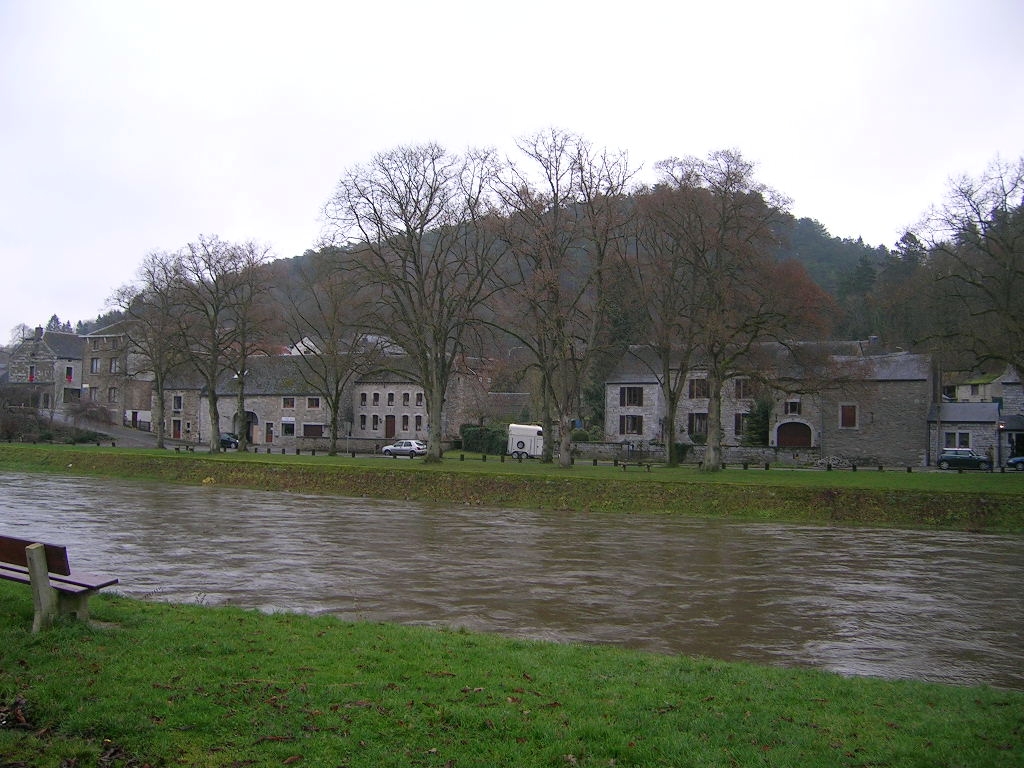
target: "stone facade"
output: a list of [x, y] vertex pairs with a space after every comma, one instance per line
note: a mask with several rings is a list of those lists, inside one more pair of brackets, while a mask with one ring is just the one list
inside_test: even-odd
[[[819, 385], [813, 394], [787, 394], [802, 389], [792, 380], [774, 391], [768, 443], [774, 460], [809, 463], [823, 457], [863, 465], [924, 465], [928, 463], [927, 422], [934, 384], [928, 357], [902, 353], [893, 355], [875, 354], [851, 361], [841, 356], [832, 357], [837, 371], [846, 371], [848, 382]], [[606, 384], [606, 441], [627, 444], [631, 449], [648, 451], [664, 442], [664, 397], [645, 351], [634, 349]], [[706, 437], [709, 402], [706, 373], [698, 368], [688, 373], [676, 415], [676, 441], [692, 447], [687, 456], [699, 460]], [[722, 412], [723, 447], [732, 461], [746, 450], [741, 444], [747, 415], [755, 402], [749, 379], [739, 376], [723, 383]], [[772, 379], [770, 372], [762, 371], [764, 378]]]
[[99, 329], [84, 336], [82, 397], [103, 406], [109, 412], [112, 423], [125, 425], [145, 430], [150, 430], [152, 418], [152, 376], [142, 371], [146, 363], [141, 355], [132, 352], [123, 324], [119, 323]]
[[24, 384], [33, 388], [36, 408], [59, 411], [81, 400], [82, 380], [83, 344], [81, 338], [74, 334], [46, 331], [37, 327], [33, 335], [16, 345], [10, 356], [8, 368], [8, 381], [12, 384]]

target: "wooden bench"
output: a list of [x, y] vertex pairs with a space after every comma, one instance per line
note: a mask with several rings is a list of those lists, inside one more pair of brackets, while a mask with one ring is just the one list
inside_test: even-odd
[[647, 472], [651, 472], [651, 463], [639, 461], [630, 462], [626, 461], [618, 461], [617, 464], [622, 467], [623, 471], [626, 471], [630, 466], [634, 466], [637, 468], [645, 468]]
[[32, 631], [37, 632], [51, 625], [56, 616], [67, 615], [83, 621], [88, 621], [88, 598], [101, 589], [119, 583], [117, 578], [74, 572], [70, 568], [66, 547], [0, 535], [0, 578], [31, 585], [35, 612]]

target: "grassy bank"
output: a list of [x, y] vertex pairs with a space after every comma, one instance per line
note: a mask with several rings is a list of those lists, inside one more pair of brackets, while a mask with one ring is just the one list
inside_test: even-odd
[[532, 462], [519, 463], [474, 455], [450, 454], [441, 464], [429, 465], [419, 460], [238, 453], [213, 455], [84, 446], [0, 445], [0, 470], [108, 476], [192, 484], [209, 483], [250, 488], [417, 500], [438, 503], [618, 512], [649, 512], [769, 520], [956, 529], [986, 532], [1024, 532], [1024, 473], [980, 473], [881, 471], [817, 471], [734, 467], [710, 477], [691, 467], [671, 469], [656, 466], [650, 472], [582, 462], [568, 470]]
[[145, 766], [456, 766], [1016, 766], [1024, 763], [1024, 693], [841, 677], [812, 670], [787, 670], [608, 649], [509, 640], [477, 634], [375, 624], [348, 624], [329, 617], [263, 614], [235, 609], [143, 603], [111, 595], [93, 599], [95, 627], [71, 623], [31, 636], [31, 603], [28, 588], [0, 581], [0, 767]]

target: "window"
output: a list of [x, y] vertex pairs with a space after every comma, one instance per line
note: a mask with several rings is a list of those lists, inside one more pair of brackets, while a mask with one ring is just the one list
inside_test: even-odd
[[620, 387], [619, 405], [622, 407], [643, 407], [643, 388], [636, 386], [629, 386], [627, 387]]
[[410, 393], [408, 392], [404, 392], [403, 394], [402, 403], [404, 406], [408, 406], [410, 403]]
[[93, 388], [88, 389], [88, 400], [93, 401], [97, 401], [99, 396], [99, 390], [95, 387], [91, 387]]
[[390, 391], [387, 395], [387, 404], [388, 406], [392, 406], [395, 404], [395, 400], [394, 393]]
[[944, 432], [944, 448], [970, 448], [970, 432]]
[[784, 405], [784, 413], [787, 415], [801, 415], [801, 402], [794, 400], [792, 401], [786, 401]]
[[980, 388], [978, 384], [970, 384], [970, 396], [978, 396], [980, 392]]
[[753, 388], [751, 380], [747, 378], [739, 378], [735, 380], [735, 397], [738, 399], [752, 399], [753, 395]]
[[295, 397], [282, 397], [282, 408], [287, 409], [295, 409]]
[[365, 406], [367, 403], [367, 394], [366, 392], [362, 392], [361, 394], [360, 392], [360, 405]]
[[409, 417], [407, 414], [402, 416], [402, 425], [401, 427], [402, 431], [409, 431]]
[[303, 424], [302, 436], [306, 438], [318, 438], [323, 436], [323, 424], [308, 424]]
[[689, 413], [688, 418], [687, 432], [692, 436], [701, 435], [707, 435], [708, 428], [707, 423], [707, 413]]
[[118, 391], [116, 387], [108, 387], [108, 392], [107, 403], [114, 403], [118, 402]]
[[120, 337], [112, 337], [111, 340], [111, 349], [118, 349], [120, 345]]
[[183, 399], [181, 395], [174, 395], [172, 398], [172, 410], [179, 413], [182, 409], [182, 401]]
[[852, 429], [857, 427], [857, 406], [850, 404], [840, 405], [839, 424], [840, 428], [847, 428]]
[[634, 434], [638, 435], [643, 434], [643, 417], [640, 415], [620, 415], [619, 420], [619, 434]]
[[316, 409], [320, 408], [320, 397], [307, 397], [307, 405], [306, 403], [308, 409]]
[[364, 414], [365, 415], [360, 415], [360, 423], [359, 425], [361, 430], [365, 430], [366, 428], [366, 415]]
[[372, 418], [372, 430], [379, 430], [379, 424], [380, 420], [379, 416], [375, 415]]
[[690, 379], [688, 383], [688, 397], [692, 399], [709, 398], [709, 384], [707, 379]]
[[415, 431], [418, 432], [422, 431], [422, 415], [415, 415]]
[[36, 365], [30, 365], [29, 367], [28, 382], [34, 382], [36, 377]]
[[423, 392], [416, 392], [415, 405], [421, 408], [423, 405]]
[[65, 371], [65, 377], [66, 381], [72, 381], [74, 377], [74, 370], [72, 366], [66, 366]]
[[380, 396], [378, 392], [374, 392], [373, 394], [372, 401], [374, 406], [378, 406], [380, 403]]
[[91, 341], [91, 347], [93, 351], [100, 350], [100, 339], [94, 337]]
[[109, 363], [109, 373], [114, 374], [118, 373], [119, 367], [119, 358], [110, 358]]
[[100, 367], [101, 363], [100, 358], [90, 358], [90, 373], [95, 374], [100, 373]]
[[734, 413], [734, 434], [737, 438], [741, 438], [745, 432], [749, 414], [745, 413]]
[[295, 422], [285, 422], [281, 424], [282, 436], [295, 436]]

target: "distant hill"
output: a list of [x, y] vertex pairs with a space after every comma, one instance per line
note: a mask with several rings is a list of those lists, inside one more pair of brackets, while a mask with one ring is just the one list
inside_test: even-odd
[[838, 238], [830, 235], [822, 224], [813, 219], [807, 218], [796, 219], [789, 215], [787, 224], [780, 233], [783, 243], [778, 252], [779, 259], [791, 258], [803, 264], [811, 277], [820, 287], [835, 297], [841, 293], [844, 283], [849, 282], [860, 266], [865, 262], [877, 268], [885, 263], [890, 254], [887, 248], [880, 246], [870, 246], [861, 239]]

